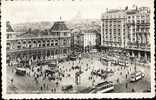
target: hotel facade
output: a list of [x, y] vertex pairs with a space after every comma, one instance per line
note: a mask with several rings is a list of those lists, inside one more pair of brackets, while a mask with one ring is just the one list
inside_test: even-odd
[[102, 14], [101, 23], [101, 47], [104, 52], [106, 52], [114, 50], [124, 50], [126, 51], [126, 55], [130, 57], [134, 57], [138, 59], [145, 59], [146, 61], [150, 61], [150, 31], [149, 33], [150, 25], [150, 12], [149, 8], [145, 7], [142, 7], [138, 8], [137, 6], [129, 10], [127, 6], [125, 9], [116, 9], [108, 10], [104, 13]]

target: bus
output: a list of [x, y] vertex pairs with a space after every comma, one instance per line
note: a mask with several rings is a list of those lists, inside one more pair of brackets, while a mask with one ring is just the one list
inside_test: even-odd
[[132, 74], [131, 73], [130, 80], [132, 82], [134, 82], [138, 80], [143, 78], [145, 75], [145, 74], [140, 71], [136, 72]]
[[16, 74], [24, 76], [26, 73], [26, 69], [24, 68], [17, 67], [16, 70]]
[[104, 81], [106, 82], [102, 82], [96, 85], [95, 87], [97, 92], [95, 93], [106, 93], [111, 91], [114, 90], [114, 86], [113, 82], [109, 81]]

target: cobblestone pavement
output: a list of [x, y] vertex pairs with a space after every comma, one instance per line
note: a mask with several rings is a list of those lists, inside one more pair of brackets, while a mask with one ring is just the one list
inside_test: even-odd
[[[30, 75], [22, 76], [16, 75], [15, 72], [15, 66], [7, 66], [7, 92], [10, 93], [14, 92], [17, 93], [23, 93], [21, 92], [28, 93], [33, 93], [31, 92], [40, 93], [62, 93], [62, 86], [69, 85], [73, 85], [73, 89], [74, 88], [71, 92], [76, 92], [80, 90], [84, 89], [88, 87], [92, 87], [92, 86], [104, 81], [113, 81], [113, 82], [115, 86], [114, 91], [111, 92], [117, 92], [115, 93], [122, 92], [132, 92], [132, 88], [133, 90], [134, 88], [135, 92], [142, 92], [146, 90], [151, 87], [150, 80], [150, 66], [140, 65], [136, 65], [137, 70], [142, 72], [145, 73], [145, 77], [142, 79], [136, 82], [131, 83], [130, 81], [129, 83], [129, 78], [130, 74], [134, 72], [134, 64], [129, 64], [128, 66], [124, 67], [117, 65], [112, 65], [108, 67], [109, 66], [104, 65], [100, 62], [99, 57], [103, 55], [99, 54], [100, 55], [89, 55], [85, 54], [81, 60], [72, 61], [68, 61], [64, 62], [58, 64], [58, 69], [62, 71], [63, 72], [65, 76], [61, 80], [49, 81], [48, 79], [44, 79], [43, 81], [43, 77], [38, 78], [38, 83], [35, 81], [31, 74], [33, 74], [34, 73], [30, 73]], [[104, 70], [109, 69], [113, 71], [115, 73], [109, 73], [106, 79], [101, 79], [101, 77], [97, 76], [94, 75], [94, 76], [91, 75], [91, 71], [95, 70], [99, 70], [97, 69], [102, 69]], [[75, 73], [78, 72], [78, 69], [72, 70], [72, 67], [79, 66], [81, 67], [82, 74], [80, 74], [80, 81], [79, 85], [76, 84]], [[57, 86], [56, 82], [60, 83]], [[89, 79], [89, 77], [92, 77], [92, 79]], [[13, 82], [10, 81], [13, 79]], [[127, 77], [126, 79], [126, 75], [127, 73]], [[126, 89], [126, 85], [127, 83], [127, 87]], [[119, 80], [119, 82], [116, 81]]]

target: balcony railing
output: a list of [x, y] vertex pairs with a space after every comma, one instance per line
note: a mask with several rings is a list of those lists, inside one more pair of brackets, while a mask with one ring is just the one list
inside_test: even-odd
[[141, 44], [133, 43], [128, 43], [127, 47], [125, 48], [131, 49], [142, 50], [149, 51], [150, 49], [150, 44], [140, 43]]

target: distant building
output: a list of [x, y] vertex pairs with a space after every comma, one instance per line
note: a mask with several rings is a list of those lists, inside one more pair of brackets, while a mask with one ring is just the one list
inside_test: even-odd
[[[10, 62], [14, 63], [18, 63], [22, 61], [28, 62], [30, 63], [51, 61], [54, 60], [63, 59], [67, 57], [70, 54], [71, 50], [71, 31], [68, 29], [63, 21], [57, 21], [59, 22], [55, 22], [51, 29], [44, 31], [48, 33], [44, 34], [46, 33], [40, 34], [41, 33], [35, 34], [31, 33], [31, 29], [27, 32], [23, 33], [17, 32], [13, 32], [12, 28], [7, 27], [7, 51], [7, 61]], [[8, 29], [11, 29], [11, 31], [9, 30], [8, 32]]]
[[150, 12], [149, 8], [145, 7], [142, 7], [138, 8], [137, 6], [134, 8], [130, 9], [129, 10], [127, 6], [126, 9], [117, 9], [107, 10], [107, 12], [103, 14], [102, 13], [101, 24], [101, 46], [105, 52], [109, 51], [113, 49], [124, 49], [127, 51], [127, 55], [130, 56], [139, 58], [144, 58], [149, 61], [150, 61], [150, 44], [149, 40], [150, 35], [149, 31], [150, 25]]
[[81, 52], [83, 47], [83, 46], [80, 45], [81, 41], [81, 31], [77, 29], [76, 29], [72, 30], [71, 38], [72, 36], [71, 43], [71, 50], [73, 51], [77, 51]]
[[89, 31], [91, 32], [82, 32], [81, 35], [81, 40], [80, 45], [83, 46], [83, 50], [86, 52], [88, 52], [92, 49], [95, 48], [96, 44], [96, 37], [97, 39], [96, 35], [97, 37], [96, 33]]

